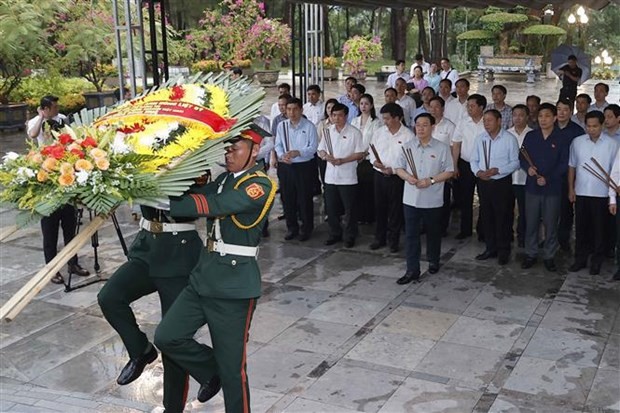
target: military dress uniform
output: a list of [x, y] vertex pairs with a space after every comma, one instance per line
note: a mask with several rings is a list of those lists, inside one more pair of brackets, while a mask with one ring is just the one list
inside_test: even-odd
[[[178, 295], [188, 285], [188, 275], [197, 263], [202, 246], [202, 242], [195, 228], [194, 218], [177, 218], [173, 221], [166, 212], [149, 207], [141, 206], [142, 217], [140, 224], [141, 228], [129, 250], [128, 259], [112, 276], [98, 294], [98, 302], [107, 321], [119, 334], [132, 360], [143, 356], [150, 346], [148, 338], [139, 328], [130, 304], [142, 297], [158, 291], [163, 317]], [[164, 390], [163, 403], [167, 413], [182, 412], [186, 401], [188, 385], [188, 377], [185, 371], [163, 354], [164, 380]]]
[[[207, 243], [201, 252], [199, 262], [191, 272], [189, 284], [181, 293], [158, 327], [155, 336], [155, 344], [164, 353], [181, 366], [201, 384], [205, 385], [218, 376], [221, 380], [227, 412], [250, 412], [249, 389], [246, 370], [246, 347], [251, 320], [256, 304], [256, 299], [261, 295], [261, 277], [257, 262], [258, 248], [261, 232], [276, 193], [276, 185], [262, 170], [261, 165], [254, 165], [250, 169], [236, 174], [224, 173], [218, 177], [216, 181], [182, 197], [171, 198], [170, 209], [171, 216], [207, 217]], [[214, 346], [210, 347], [195, 340], [193, 335], [207, 323]]]

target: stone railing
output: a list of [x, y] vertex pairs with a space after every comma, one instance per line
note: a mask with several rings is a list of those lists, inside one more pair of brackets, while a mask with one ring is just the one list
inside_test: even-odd
[[526, 74], [528, 83], [533, 83], [539, 75], [542, 68], [542, 56], [514, 55], [512, 56], [509, 55], [505, 56], [479, 56], [478, 60], [479, 80], [484, 80], [485, 76], [491, 81], [496, 73], [522, 73]]

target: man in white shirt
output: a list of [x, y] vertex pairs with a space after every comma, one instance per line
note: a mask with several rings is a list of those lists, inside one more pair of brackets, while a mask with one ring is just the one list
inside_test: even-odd
[[449, 100], [445, 105], [445, 117], [451, 120], [455, 125], [463, 117], [467, 115], [467, 100], [469, 96], [470, 82], [465, 78], [461, 78], [456, 83], [456, 98]]
[[592, 100], [588, 94], [582, 93], [577, 95], [575, 101], [575, 105], [576, 113], [572, 115], [571, 120], [572, 121], [581, 127], [585, 130], [585, 116], [589, 110]]
[[410, 78], [409, 74], [405, 72], [405, 60], [397, 60], [395, 63], [396, 71], [388, 76], [386, 84], [386, 87], [396, 87], [396, 80], [400, 78], [407, 82]]
[[404, 183], [396, 174], [396, 165], [401, 154], [403, 145], [414, 138], [414, 133], [402, 124], [403, 112], [402, 108], [396, 103], [386, 103], [380, 111], [384, 125], [377, 130], [371, 142], [376, 152], [369, 150], [370, 161], [374, 168], [374, 186], [375, 218], [376, 222], [374, 242], [369, 246], [372, 251], [384, 247], [389, 243], [390, 250], [393, 254], [398, 251], [400, 234], [403, 223], [403, 215], [402, 200]]
[[594, 90], [594, 96], [595, 100], [593, 104], [589, 107], [588, 111], [592, 111], [597, 110], [603, 112], [604, 110], [609, 104], [606, 100], [609, 92], [609, 85], [602, 82], [600, 82], [595, 85]]
[[[620, 211], [618, 211], [618, 204], [620, 204], [620, 192], [610, 188], [608, 193], [609, 195], [609, 212], [615, 216], [616, 246], [616, 271], [613, 276], [612, 280], [616, 281], [620, 281]], [[610, 175], [612, 180], [616, 185], [620, 185], [620, 149], [619, 147], [615, 157]]]
[[303, 109], [303, 115], [309, 120], [316, 126], [323, 120], [324, 114], [324, 103], [320, 100], [321, 94], [321, 88], [317, 85], [310, 85], [307, 89], [307, 97], [308, 101], [304, 104]]
[[451, 93], [453, 89], [452, 81], [449, 79], [442, 79], [439, 84], [439, 90], [438, 95], [443, 98], [446, 104], [453, 100], [454, 98], [451, 94]]
[[400, 155], [397, 167], [397, 175], [405, 181], [403, 199], [405, 223], [407, 268], [405, 274], [396, 281], [400, 286], [419, 279], [420, 275], [420, 261], [421, 251], [420, 228], [424, 226], [426, 233], [426, 251], [429, 264], [428, 272], [433, 275], [439, 271], [441, 250], [441, 207], [443, 203], [443, 183], [452, 177], [453, 167], [449, 146], [432, 138], [434, 119], [432, 115], [425, 113], [417, 116], [415, 120], [416, 134], [417, 138], [404, 144], [405, 151]]
[[[287, 83], [281, 83], [278, 87], [278, 96], [286, 95], [290, 95], [291, 91], [291, 86]], [[279, 115], [281, 112], [279, 108], [278, 107], [278, 103], [276, 99], [276, 102], [272, 104], [270, 111], [270, 119], [273, 121], [275, 117]], [[273, 123], [272, 126], [273, 128]]]
[[[431, 99], [429, 104], [430, 108], [430, 113], [435, 119], [435, 123], [432, 135], [434, 139], [436, 139], [451, 147], [452, 143], [452, 139], [456, 125], [450, 120], [444, 116], [445, 110], [445, 102], [440, 96], [436, 96]], [[442, 236], [446, 236], [449, 225], [452, 186], [451, 181], [446, 181], [444, 184], [444, 203], [442, 207], [442, 215], [441, 220]], [[451, 154], [450, 158], [455, 165], [455, 163]]]
[[[356, 212], [357, 162], [363, 159], [365, 155], [365, 151], [362, 134], [358, 129], [347, 123], [348, 107], [339, 103], [332, 106], [331, 117], [333, 124], [329, 127], [328, 132], [320, 142], [318, 148], [319, 157], [327, 162], [325, 177], [325, 192], [329, 229], [329, 236], [324, 244], [329, 246], [341, 241], [344, 235], [345, 247], [350, 248], [354, 246], [358, 231]], [[341, 224], [340, 215], [344, 209], [344, 232]]]
[[447, 57], [441, 58], [441, 66], [442, 70], [440, 74], [441, 79], [449, 79], [452, 83], [452, 88], [451, 92], [454, 92], [456, 88], [456, 83], [459, 78], [459, 75], [457, 71], [451, 67], [450, 61]]
[[416, 111], [416, 103], [411, 97], [406, 94], [406, 81], [400, 78], [396, 82], [397, 99], [396, 102], [398, 104], [402, 107], [404, 116], [403, 118], [406, 126], [411, 127], [412, 122], [412, 118]]
[[420, 66], [422, 69], [423, 75], [429, 74], [430, 70], [430, 64], [424, 60], [424, 58], [423, 54], [418, 53], [420, 54], [416, 54], [414, 63], [411, 65], [410, 72], [410, 77], [414, 77], [414, 71], [415, 67]]
[[[41, 224], [45, 262], [49, 263], [57, 254], [57, 248], [59, 225], [62, 229], [64, 244], [67, 245], [75, 236], [77, 224], [76, 208], [72, 205], [66, 204], [59, 208], [50, 215], [41, 218]], [[42, 98], [37, 109], [38, 115], [27, 122], [27, 134], [32, 139], [36, 139], [39, 147], [53, 144], [53, 137], [50, 130], [60, 131], [68, 117], [59, 113], [58, 96], [47, 95]], [[79, 276], [87, 276], [91, 273], [79, 265], [77, 254], [68, 261], [68, 271]], [[56, 284], [63, 284], [64, 280], [59, 271], [50, 281]]]
[[[517, 233], [517, 237], [518, 247], [523, 248], [525, 245], [525, 232], [526, 228], [525, 213], [525, 187], [527, 175], [525, 170], [519, 168], [512, 174], [512, 182], [514, 195], [518, 208]], [[529, 110], [527, 106], [519, 103], [512, 108], [513, 127], [507, 130], [517, 138], [518, 147], [521, 147], [527, 133], [533, 129], [528, 126], [529, 116]], [[514, 222], [514, 215], [511, 221]]]
[[456, 160], [454, 188], [458, 207], [461, 213], [460, 232], [454, 237], [458, 240], [464, 239], [472, 235], [473, 212], [473, 201], [476, 184], [476, 179], [471, 170], [470, 163], [476, 140], [478, 136], [485, 132], [483, 122], [483, 115], [487, 102], [485, 97], [479, 94], [472, 94], [468, 99], [467, 107], [468, 115], [462, 118], [456, 125], [455, 132], [452, 139], [452, 151], [453, 159]]
[[607, 216], [609, 200], [609, 189], [607, 184], [598, 179], [584, 167], [586, 163], [598, 171], [597, 167], [592, 160], [593, 157], [606, 171], [611, 171], [618, 148], [618, 143], [603, 132], [604, 116], [600, 110], [590, 111], [586, 116], [586, 134], [576, 137], [572, 142], [570, 148], [568, 176], [569, 198], [575, 205], [575, 261], [569, 268], [569, 272], [576, 272], [586, 267], [588, 256], [592, 254], [590, 261], [590, 275], [598, 275], [606, 254], [609, 221]]

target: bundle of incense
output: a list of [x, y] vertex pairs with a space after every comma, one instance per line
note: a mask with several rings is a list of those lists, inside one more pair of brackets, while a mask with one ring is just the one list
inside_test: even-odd
[[490, 169], [491, 146], [492, 141], [489, 141], [487, 146], [487, 141], [482, 141], [484, 156], [485, 168], [486, 170]]
[[283, 126], [284, 136], [284, 140], [285, 152], [289, 152], [290, 150], [291, 145], [290, 144], [290, 140], [289, 127], [287, 122], [284, 122]]
[[604, 183], [610, 188], [617, 192], [619, 191], [619, 186], [613, 180], [610, 175], [604, 167], [593, 157], [591, 157], [591, 160], [594, 164], [598, 170], [598, 171], [591, 166], [587, 163], [584, 164], [584, 168], [594, 176], [598, 179]]
[[324, 139], [325, 139], [329, 155], [333, 156], [334, 152], [333, 153], [333, 148], [331, 139], [331, 135], [328, 127], [325, 130]]
[[[520, 149], [520, 152], [523, 157], [526, 161], [528, 163], [529, 167], [536, 169], [536, 166], [535, 166], [531, 157], [528, 152], [524, 146], [523, 145]], [[537, 173], [536, 172], [536, 177], [538, 178], [542, 176]]]
[[370, 148], [377, 162], [381, 163], [382, 165], [382, 162], [377, 151], [375, 146], [371, 142], [370, 147]]
[[418, 179], [417, 171], [413, 155], [411, 148], [404, 149], [406, 148], [402, 147], [401, 148], [402, 150], [406, 160], [412, 172], [413, 178]]

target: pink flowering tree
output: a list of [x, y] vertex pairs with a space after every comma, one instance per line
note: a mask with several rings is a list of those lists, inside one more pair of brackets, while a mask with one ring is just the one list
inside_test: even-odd
[[291, 45], [291, 30], [288, 25], [282, 23], [275, 19], [259, 18], [250, 28], [240, 48], [237, 53], [237, 58], [248, 58], [263, 61], [265, 70], [268, 70], [273, 61], [289, 56]]
[[253, 0], [222, 0], [217, 8], [206, 10], [198, 28], [190, 31], [186, 37], [197, 56], [202, 59], [212, 59], [218, 61], [231, 60], [238, 57], [238, 52], [242, 45], [249, 30], [258, 19], [264, 16], [264, 3]]
[[354, 76], [359, 76], [360, 73], [366, 70], [366, 62], [378, 60], [382, 57], [382, 48], [380, 36], [376, 36], [371, 38], [367, 37], [355, 36], [346, 41], [343, 45], [343, 61], [348, 72]]

